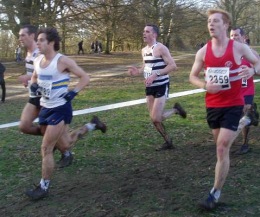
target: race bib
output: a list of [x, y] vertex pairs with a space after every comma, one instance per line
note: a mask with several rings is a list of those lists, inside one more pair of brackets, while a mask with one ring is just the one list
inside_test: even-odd
[[145, 66], [144, 69], [144, 78], [146, 79], [150, 76], [152, 75], [152, 68], [147, 66]]
[[51, 94], [52, 84], [52, 82], [50, 81], [39, 81], [38, 84], [40, 87], [43, 98], [44, 97], [47, 99], [49, 99]]
[[231, 88], [229, 76], [229, 68], [227, 67], [208, 67], [206, 71], [206, 81], [209, 82], [213, 82], [213, 84], [220, 85], [222, 86], [222, 90], [230, 89]]
[[247, 87], [247, 79], [244, 79], [243, 77], [242, 82], [242, 87]]

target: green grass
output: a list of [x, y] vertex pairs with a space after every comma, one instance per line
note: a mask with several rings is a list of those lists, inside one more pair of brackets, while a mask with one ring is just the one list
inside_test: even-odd
[[[260, 216], [259, 197], [260, 192], [259, 183], [260, 149], [258, 143], [260, 138], [257, 128], [252, 128], [250, 139], [253, 151], [245, 156], [234, 155], [235, 150], [239, 148], [241, 139], [236, 141], [231, 151], [231, 167], [229, 175], [223, 190], [222, 206], [213, 213], [200, 212], [196, 206], [197, 202], [204, 197], [212, 186], [214, 179], [214, 169], [216, 160], [214, 143], [205, 119], [204, 93], [167, 100], [166, 109], [171, 108], [175, 102], [179, 102], [188, 110], [188, 117], [184, 120], [177, 116], [172, 117], [165, 122], [166, 129], [173, 138], [176, 149], [160, 153], [154, 151], [156, 146], [162, 143], [162, 139], [151, 124], [145, 104], [88, 114], [75, 116], [70, 128], [74, 129], [89, 121], [94, 114], [98, 116], [108, 124], [108, 133], [93, 132], [78, 141], [73, 150], [75, 160], [71, 166], [62, 170], [56, 169], [52, 179], [49, 197], [38, 202], [31, 202], [22, 193], [33, 184], [39, 182], [41, 170], [41, 160], [40, 151], [41, 137], [21, 134], [17, 127], [0, 129], [1, 136], [0, 147], [0, 216], [77, 216], [96, 217], [100, 216], [119, 217], [136, 216], [141, 217], [193, 217], [228, 216], [232, 217]], [[90, 84], [72, 103], [75, 110], [88, 108], [132, 100], [144, 98], [144, 88], [142, 78], [138, 77], [132, 78], [125, 74], [108, 77], [101, 77]], [[15, 99], [17, 94], [10, 94], [6, 102], [1, 105], [1, 124], [18, 120], [23, 107], [27, 99], [26, 95]], [[188, 58], [179, 62], [179, 70], [171, 76], [171, 93], [197, 88], [187, 82], [193, 58]], [[121, 56], [114, 55], [110, 60], [110, 64], [119, 65], [124, 63], [125, 59]], [[10, 84], [15, 83], [17, 76], [11, 69], [8, 73], [11, 77], [6, 81]], [[139, 59], [140, 53], [130, 57], [126, 56], [128, 64]], [[256, 94], [256, 102], [260, 104], [260, 98]], [[55, 160], [59, 159], [59, 153], [55, 152]], [[100, 59], [96, 64], [100, 67]], [[256, 91], [260, 91], [259, 83]], [[20, 89], [21, 94], [27, 92]], [[94, 70], [90, 76], [95, 76]]]

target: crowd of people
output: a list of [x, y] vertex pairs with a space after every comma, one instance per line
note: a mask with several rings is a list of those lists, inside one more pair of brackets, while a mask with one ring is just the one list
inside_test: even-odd
[[97, 40], [92, 42], [90, 48], [91, 46], [91, 52], [94, 53], [99, 53], [99, 54], [103, 51], [102, 47], [102, 43], [99, 41]]
[[[245, 34], [242, 28], [233, 27], [228, 38], [227, 33], [231, 24], [230, 14], [220, 9], [210, 9], [208, 13], [208, 29], [211, 39], [198, 50], [189, 77], [190, 83], [205, 90], [205, 96], [207, 121], [216, 145], [216, 162], [214, 183], [209, 191], [208, 196], [199, 203], [201, 209], [212, 210], [217, 207], [225, 181], [228, 175], [230, 164], [229, 152], [232, 144], [240, 132], [243, 131], [243, 144], [240, 150], [241, 155], [249, 151], [248, 138], [249, 127], [252, 125], [257, 126], [259, 117], [254, 99], [255, 90], [254, 89], [253, 76], [260, 75], [260, 57], [246, 42]], [[86, 124], [70, 133], [69, 125], [73, 119], [71, 102], [90, 81], [88, 74], [72, 59], [58, 52], [60, 47], [60, 36], [55, 28], [42, 28], [38, 30], [34, 25], [24, 25], [19, 32], [19, 42], [27, 51], [25, 62], [26, 74], [19, 77], [20, 82], [29, 89], [29, 99], [21, 114], [20, 131], [26, 134], [42, 136], [41, 152], [42, 160], [42, 171], [40, 181], [36, 188], [26, 191], [26, 195], [34, 201], [48, 196], [50, 182], [55, 166], [53, 152], [57, 149], [61, 154], [61, 158], [58, 163], [61, 168], [69, 166], [73, 161], [72, 149], [78, 139], [95, 129], [105, 133], [108, 127], [96, 115]], [[179, 102], [175, 102], [171, 109], [165, 110], [170, 84], [170, 73], [177, 70], [177, 66], [168, 48], [157, 40], [159, 35], [159, 28], [153, 24], [148, 24], [144, 27], [143, 40], [146, 45], [141, 51], [143, 62], [142, 67], [129, 66], [128, 71], [133, 77], [143, 74], [147, 106], [151, 121], [157, 131], [163, 140], [163, 145], [156, 147], [156, 151], [165, 151], [174, 148], [173, 139], [166, 131], [163, 121], [175, 114], [183, 118], [187, 118], [187, 113]], [[73, 89], [69, 89], [69, 82], [71, 74], [78, 77], [78, 82]], [[97, 41], [92, 43], [91, 48], [93, 52], [100, 52], [102, 45]], [[79, 48], [78, 53], [83, 52], [83, 40], [78, 44]], [[32, 123], [39, 116], [39, 124]], [[205, 76], [201, 77], [202, 72]]]
[[[103, 50], [102, 47], [102, 43], [100, 41], [96, 40], [97, 41], [92, 41], [90, 45], [90, 51], [91, 49], [90, 53], [96, 53], [100, 54]], [[78, 55], [79, 55], [81, 54], [79, 53], [84, 54], [83, 41], [82, 39], [78, 44]]]

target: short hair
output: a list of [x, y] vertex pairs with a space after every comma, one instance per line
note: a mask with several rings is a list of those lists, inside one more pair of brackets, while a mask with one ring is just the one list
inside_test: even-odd
[[207, 11], [207, 15], [208, 17], [213, 14], [218, 13], [222, 14], [222, 16], [223, 22], [229, 25], [231, 24], [231, 17], [230, 13], [227, 12], [227, 11], [220, 9], [210, 9]]
[[27, 29], [28, 31], [28, 33], [29, 35], [34, 34], [35, 36], [35, 42], [37, 39], [37, 35], [38, 27], [35, 26], [30, 24], [25, 24], [27, 25], [24, 25], [20, 28], [23, 29]]
[[157, 25], [153, 24], [146, 24], [146, 26], [152, 27], [154, 33], [155, 32], [157, 35], [158, 37], [160, 32], [159, 31], [159, 27]]
[[61, 39], [58, 32], [56, 28], [50, 27], [46, 27], [48, 28], [43, 28], [39, 29], [38, 34], [38, 35], [41, 34], [46, 34], [46, 38], [48, 42], [54, 42], [54, 50], [57, 51], [60, 49], [60, 43]]
[[241, 35], [241, 36], [245, 36], [245, 31], [240, 27], [232, 27], [231, 30], [235, 30], [233, 31], [238, 30], [239, 30]]

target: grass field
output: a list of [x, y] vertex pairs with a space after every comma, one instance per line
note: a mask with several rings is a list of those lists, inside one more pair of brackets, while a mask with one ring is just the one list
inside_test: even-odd
[[[95, 131], [78, 141], [73, 150], [75, 160], [70, 167], [62, 169], [56, 169], [51, 182], [50, 193], [48, 197], [40, 201], [34, 202], [29, 200], [24, 194], [25, 190], [38, 183], [41, 175], [40, 137], [21, 134], [17, 127], [0, 129], [0, 216], [49, 217], [174, 217], [207, 217], [214, 216], [237, 217], [260, 216], [260, 176], [259, 172], [260, 160], [260, 148], [258, 143], [260, 136], [258, 127], [252, 127], [250, 134], [250, 144], [253, 150], [245, 155], [237, 155], [241, 142], [241, 135], [235, 142], [231, 150], [231, 166], [229, 175], [225, 184], [218, 209], [210, 213], [200, 211], [197, 207], [197, 203], [206, 196], [214, 181], [214, 169], [216, 161], [215, 152], [215, 146], [209, 129], [205, 120], [204, 93], [169, 99], [166, 108], [171, 108], [175, 102], [180, 102], [186, 109], [188, 113], [187, 119], [182, 119], [178, 116], [172, 117], [165, 122], [166, 129], [173, 138], [175, 149], [163, 152], [156, 152], [155, 148], [164, 142], [150, 122], [148, 113], [145, 104], [88, 114], [75, 116], [71, 125], [72, 129], [87, 123], [94, 114], [98, 116], [107, 123], [108, 129], [106, 134]], [[75, 110], [89, 108], [144, 98], [143, 78], [139, 77], [129, 77], [126, 73], [126, 65], [141, 65], [141, 58], [139, 53], [118, 53], [107, 56], [103, 55], [89, 55], [72, 57], [91, 75], [91, 84], [73, 100], [73, 106]], [[17, 78], [24, 70], [23, 66], [12, 63], [6, 63], [7, 98], [5, 103], [0, 104], [1, 113], [0, 118], [0, 124], [18, 121], [22, 110], [27, 100], [27, 91], [17, 82]], [[195, 56], [185, 53], [177, 52], [173, 54], [179, 68], [177, 72], [171, 74], [171, 93], [195, 89], [188, 81], [189, 72]], [[260, 84], [256, 84], [256, 103], [260, 106], [260, 99], [258, 94], [260, 90]], [[54, 159], [59, 160], [60, 155], [57, 151]]]

